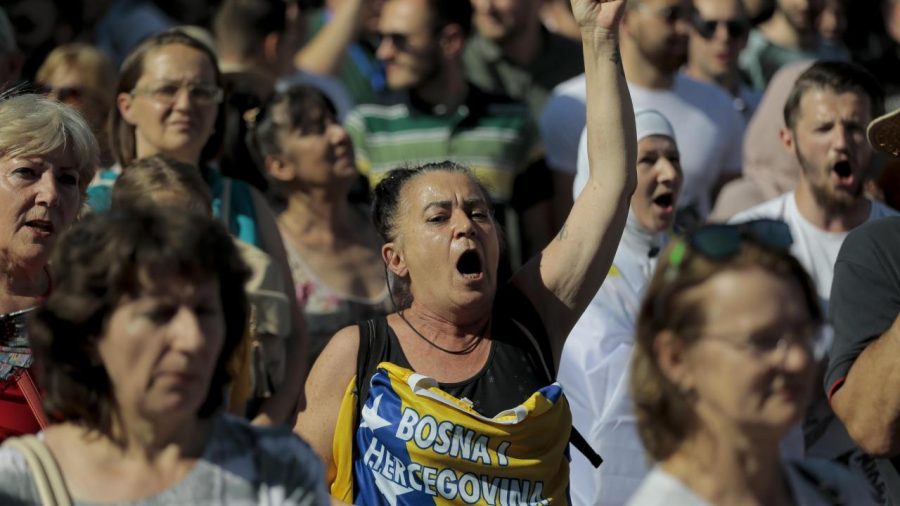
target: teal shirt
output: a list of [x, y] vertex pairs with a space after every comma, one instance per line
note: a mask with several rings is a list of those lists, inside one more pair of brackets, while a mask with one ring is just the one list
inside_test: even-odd
[[[207, 168], [205, 178], [212, 194], [212, 207], [213, 215], [217, 218], [222, 219], [223, 201], [227, 198], [228, 217], [224, 220], [231, 234], [242, 241], [261, 248], [260, 240], [256, 223], [256, 216], [251, 187], [243, 181], [223, 176], [217, 168]], [[119, 174], [115, 169], [105, 169], [100, 171], [95, 181], [91, 183], [87, 191], [87, 205], [93, 212], [100, 212], [108, 210], [111, 206], [111, 194], [113, 185]]]

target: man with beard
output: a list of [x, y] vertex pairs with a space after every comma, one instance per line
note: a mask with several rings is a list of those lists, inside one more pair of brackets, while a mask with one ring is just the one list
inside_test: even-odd
[[[861, 67], [848, 62], [819, 62], [814, 64], [797, 79], [784, 107], [785, 127], [780, 133], [783, 144], [798, 160], [802, 170], [796, 189], [736, 215], [731, 221], [737, 223], [762, 218], [781, 219], [789, 225], [793, 238], [791, 252], [807, 270], [815, 282], [820, 301], [827, 312], [836, 258], [843, 242], [850, 231], [864, 223], [897, 213], [883, 204], [867, 199], [863, 194], [863, 187], [874, 151], [866, 140], [866, 125], [883, 110], [883, 93], [877, 81]], [[812, 402], [803, 425], [806, 455], [843, 461], [864, 474], [869, 461], [854, 445], [843, 426], [837, 422], [823, 397]]]
[[496, 204], [507, 204], [512, 194], [513, 180], [529, 158], [535, 136], [526, 106], [520, 102], [486, 93], [465, 79], [462, 68], [461, 56], [471, 24], [472, 10], [468, 1], [424, 0], [387, 0], [379, 24], [381, 41], [376, 54], [385, 65], [387, 85], [395, 94], [383, 96], [383, 102], [358, 106], [348, 116], [345, 127], [353, 140], [358, 167], [368, 177], [373, 188], [388, 171], [404, 165], [451, 160], [469, 166], [491, 192]]
[[782, 219], [790, 225], [794, 240], [792, 251], [816, 282], [820, 299], [826, 305], [830, 293], [834, 262], [841, 244], [849, 231], [865, 222], [896, 213], [885, 205], [865, 198], [863, 190], [873, 152], [866, 139], [865, 129], [871, 119], [883, 110], [883, 93], [877, 81], [863, 68], [849, 62], [818, 62], [805, 71], [796, 81], [784, 107], [785, 127], [780, 133], [783, 146], [796, 157], [802, 169], [796, 189], [734, 216], [730, 222], [742, 222], [760, 218]]
[[[681, 162], [684, 178], [683, 192], [679, 200], [676, 221], [680, 226], [690, 226], [702, 222], [710, 210], [712, 197], [723, 184], [740, 174], [744, 121], [733, 106], [731, 96], [719, 86], [694, 80], [679, 71], [686, 59], [689, 24], [692, 9], [690, 0], [640, 0], [629, 2], [620, 27], [621, 56], [635, 110], [648, 109], [655, 110], [671, 120], [681, 155]], [[575, 176], [579, 143], [585, 124], [585, 82], [583, 74], [558, 86], [541, 116], [539, 126], [546, 149], [548, 166], [557, 174], [556, 179], [562, 185], [567, 177], [570, 188]]]
[[786, 64], [809, 60], [849, 60], [849, 55], [844, 49], [824, 41], [819, 34], [816, 25], [816, 20], [824, 7], [824, 0], [777, 0], [774, 13], [768, 20], [760, 24], [758, 28], [751, 31], [747, 46], [740, 56], [740, 65], [754, 87], [762, 92], [777, 70]]

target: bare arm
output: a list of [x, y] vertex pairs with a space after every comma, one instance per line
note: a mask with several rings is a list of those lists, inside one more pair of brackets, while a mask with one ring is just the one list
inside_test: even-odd
[[334, 481], [335, 473], [333, 446], [336, 426], [344, 392], [355, 373], [357, 356], [359, 345], [359, 332], [357, 326], [350, 326], [339, 331], [328, 343], [313, 366], [306, 383], [307, 409], [300, 412], [293, 431], [308, 442], [316, 454], [321, 458], [326, 470], [326, 480], [329, 485]]
[[900, 370], [897, 366], [897, 357], [900, 357], [900, 314], [891, 327], [876, 340], [869, 344], [852, 365], [843, 384], [832, 396], [831, 403], [834, 412], [844, 424], [852, 438], [865, 452], [875, 456], [894, 456], [900, 453], [900, 384]]
[[339, 72], [346, 50], [358, 35], [365, 0], [344, 0], [336, 10], [333, 16], [311, 40], [296, 52], [294, 59], [295, 67], [313, 73], [336, 76]]
[[[291, 333], [286, 343], [286, 354], [284, 378], [271, 397], [262, 404], [260, 414], [253, 422], [263, 425], [290, 423], [298, 409], [302, 409], [305, 402], [303, 395], [303, 384], [306, 378], [307, 368], [307, 357], [306, 352], [307, 340], [305, 320], [299, 308], [294, 290], [287, 288], [286, 293], [290, 307]], [[290, 281], [290, 270], [285, 249], [274, 216], [265, 199], [258, 191], [252, 190], [256, 223], [259, 231], [261, 248], [269, 255], [282, 276], [287, 276], [286, 287], [294, 286]]]
[[564, 340], [585, 308], [600, 286], [612, 262], [625, 224], [630, 198], [635, 186], [636, 135], [633, 110], [618, 50], [618, 24], [625, 7], [625, 0], [572, 0], [573, 9], [582, 31], [587, 89], [587, 121], [590, 173], [588, 181], [556, 238], [538, 256], [527, 263], [513, 278], [513, 283], [521, 289], [535, 305], [547, 327], [557, 364]]

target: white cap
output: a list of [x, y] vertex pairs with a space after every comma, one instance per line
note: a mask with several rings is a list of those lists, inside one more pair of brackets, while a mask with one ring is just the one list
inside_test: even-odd
[[648, 136], [659, 135], [668, 137], [675, 140], [675, 136], [673, 128], [669, 121], [658, 111], [649, 109], [644, 109], [635, 112], [635, 120], [637, 139], [639, 141]]
[[[635, 112], [636, 137], [638, 142], [646, 137], [656, 135], [666, 136], [677, 142], [673, 128], [671, 124], [662, 114], [655, 110], [649, 109], [642, 109]], [[589, 171], [587, 151], [587, 137], [585, 128], [582, 132], [579, 147], [576, 176], [574, 181], [573, 190], [573, 195], [576, 199], [587, 182]]]

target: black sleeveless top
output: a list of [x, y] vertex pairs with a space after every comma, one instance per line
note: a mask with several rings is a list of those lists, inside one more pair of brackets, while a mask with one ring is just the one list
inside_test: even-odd
[[[536, 391], [556, 381], [549, 339], [543, 324], [531, 302], [516, 287], [508, 286], [495, 297], [491, 326], [491, 349], [484, 367], [471, 378], [458, 383], [441, 383], [440, 388], [455, 397], [471, 401], [474, 409], [483, 416], [492, 417], [501, 412], [521, 404]], [[368, 396], [369, 380], [380, 362], [389, 362], [412, 370], [393, 329], [389, 326], [385, 316], [359, 323], [360, 333], [360, 346], [357, 368], [359, 398], [363, 403]]]

